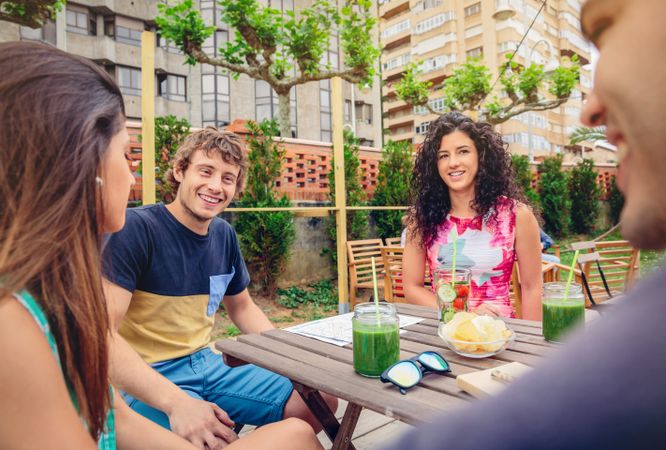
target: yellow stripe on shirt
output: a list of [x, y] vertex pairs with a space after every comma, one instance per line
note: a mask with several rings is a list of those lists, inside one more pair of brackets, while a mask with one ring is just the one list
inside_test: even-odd
[[129, 308], [121, 325], [119, 332], [147, 363], [152, 363], [177, 358], [193, 353], [209, 344], [215, 316], [207, 316], [206, 311], [209, 298], [209, 294], [185, 296], [164, 296], [137, 290], [133, 294]]

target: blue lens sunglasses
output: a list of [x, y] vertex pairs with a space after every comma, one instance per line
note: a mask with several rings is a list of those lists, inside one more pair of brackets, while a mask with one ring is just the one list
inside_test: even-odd
[[449, 364], [442, 355], [434, 351], [426, 351], [421, 353], [414, 358], [402, 360], [395, 363], [386, 369], [382, 374], [380, 378], [383, 383], [391, 383], [398, 387], [402, 394], [406, 394], [407, 390], [417, 385], [428, 372], [433, 372], [441, 374], [451, 371]]

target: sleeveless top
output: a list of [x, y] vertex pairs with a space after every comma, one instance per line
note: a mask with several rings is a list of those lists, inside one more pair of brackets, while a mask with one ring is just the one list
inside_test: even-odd
[[[25, 291], [15, 294], [15, 298], [20, 302], [33, 317], [44, 334], [55, 357], [59, 367], [61, 367], [59, 355], [55, 339], [51, 331], [45, 315], [38, 303], [30, 294]], [[116, 450], [115, 419], [113, 408], [108, 413], [104, 430], [98, 441], [98, 448], [101, 450]], [[78, 409], [76, 399], [70, 389], [70, 396], [76, 409]], [[113, 391], [111, 388], [111, 394], [113, 399]]]
[[456, 238], [456, 268], [471, 269], [471, 283], [468, 303], [470, 310], [485, 302], [499, 308], [501, 317], [514, 317], [514, 311], [511, 305], [509, 291], [515, 254], [516, 201], [501, 196], [494, 209], [496, 215], [494, 220], [488, 220], [492, 211], [485, 215], [472, 218], [460, 218], [448, 215], [438, 228], [434, 242], [426, 251], [426, 257], [433, 277], [435, 268], [442, 266], [452, 266], [453, 248], [453, 239]]

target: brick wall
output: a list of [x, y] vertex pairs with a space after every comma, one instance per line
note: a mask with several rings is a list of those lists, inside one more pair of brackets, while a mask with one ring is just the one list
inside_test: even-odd
[[[318, 202], [327, 201], [330, 187], [328, 177], [331, 170], [332, 145], [328, 143], [295, 139], [284, 139], [282, 145], [286, 151], [281, 175], [276, 184], [276, 192], [284, 193], [293, 201], [314, 201]], [[370, 147], [361, 147], [359, 153], [361, 177], [361, 184], [368, 198], [372, 197], [376, 186], [382, 150]], [[138, 163], [141, 159], [141, 145], [139, 138], [141, 131], [140, 124], [129, 122], [128, 126], [131, 142], [133, 165], [133, 171], [138, 167]], [[134, 173], [137, 181], [130, 195], [130, 201], [137, 201], [141, 199], [141, 175]], [[235, 123], [229, 127], [243, 138], [247, 135], [244, 128]]]

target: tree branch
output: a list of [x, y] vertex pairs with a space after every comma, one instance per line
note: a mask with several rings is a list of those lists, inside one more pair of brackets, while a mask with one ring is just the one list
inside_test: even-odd
[[363, 78], [363, 69], [349, 68], [349, 69], [338, 71], [321, 71], [315, 74], [304, 74], [302, 73], [298, 76], [286, 79], [278, 82], [279, 86], [286, 89], [297, 85], [312, 81], [317, 81], [329, 79], [335, 77], [339, 77], [351, 83], [359, 83]]
[[211, 57], [207, 54], [197, 45], [186, 41], [184, 43], [186, 53], [194, 58], [198, 62], [202, 64], [208, 64], [225, 68], [235, 72], [242, 73], [254, 78], [263, 79], [261, 72], [258, 67], [254, 67], [235, 64], [230, 63], [224, 59]]
[[[525, 101], [514, 102], [504, 108], [497, 114], [492, 116], [486, 113], [485, 113], [488, 118], [488, 122], [494, 125], [505, 122], [511, 118], [525, 112], [534, 111], [544, 111], [552, 109], [566, 102], [570, 98], [566, 97], [564, 98], [560, 98], [553, 100], [549, 100], [533, 103], [524, 103]], [[520, 109], [512, 110], [522, 103], [525, 105]]]

